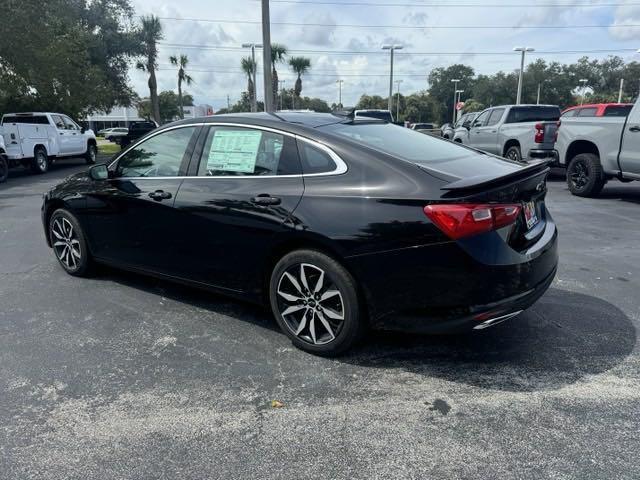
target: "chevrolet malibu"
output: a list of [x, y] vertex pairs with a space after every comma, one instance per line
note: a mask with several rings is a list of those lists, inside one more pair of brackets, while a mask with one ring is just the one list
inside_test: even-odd
[[547, 168], [543, 163], [524, 165], [378, 120], [328, 114], [326, 113], [239, 114], [186, 120], [159, 128], [125, 149], [107, 165], [96, 165], [86, 173], [75, 174], [45, 194], [42, 211], [46, 240], [64, 270], [74, 276], [87, 276], [97, 262], [192, 285], [270, 307], [280, 327], [297, 347], [318, 355], [335, 355], [349, 349], [369, 327], [436, 333], [483, 329], [513, 317], [534, 303], [546, 290], [557, 272], [557, 228], [545, 205]]

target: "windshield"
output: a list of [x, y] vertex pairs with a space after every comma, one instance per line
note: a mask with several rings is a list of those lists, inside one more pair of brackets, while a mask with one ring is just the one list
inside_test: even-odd
[[430, 164], [444, 162], [454, 159], [469, 156], [472, 152], [451, 142], [429, 135], [425, 135], [410, 129], [390, 124], [369, 123], [363, 124], [341, 124], [326, 125], [320, 128], [379, 151], [420, 164]]

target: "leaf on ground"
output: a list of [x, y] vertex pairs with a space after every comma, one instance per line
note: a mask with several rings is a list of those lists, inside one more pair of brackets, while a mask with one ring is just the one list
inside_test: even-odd
[[284, 403], [281, 402], [277, 400], [272, 400], [271, 403], [271, 407], [274, 408], [280, 408], [284, 407]]

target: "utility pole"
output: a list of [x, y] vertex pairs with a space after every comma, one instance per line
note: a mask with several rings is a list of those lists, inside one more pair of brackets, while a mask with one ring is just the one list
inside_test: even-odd
[[389, 90], [388, 105], [388, 109], [391, 113], [392, 109], [393, 84], [393, 75], [394, 55], [394, 51], [402, 49], [403, 47], [402, 45], [394, 44], [386, 44], [381, 46], [383, 50], [390, 50], [390, 75]]
[[396, 111], [396, 115], [395, 119], [397, 123], [399, 116], [400, 96], [400, 84], [404, 81], [401, 79], [394, 82], [397, 84], [397, 92]]
[[513, 51], [521, 52], [521, 65], [519, 75], [517, 94], [516, 103], [518, 106], [521, 102], [523, 82], [523, 76], [525, 60], [525, 56], [526, 52], [532, 52], [536, 50], [531, 47], [514, 47]]
[[538, 83], [537, 94], [537, 99], [536, 104], [539, 105], [540, 103], [541, 87], [541, 83]]
[[588, 79], [583, 79], [585, 78], [581, 79], [578, 81], [582, 84], [581, 93], [581, 100], [580, 105], [583, 105], [584, 101], [585, 94], [586, 88], [586, 84], [588, 83]]
[[262, 26], [263, 48], [263, 66], [264, 88], [264, 106], [266, 112], [273, 112], [274, 108], [272, 91], [273, 87], [272, 83], [271, 60], [270, 20], [269, 5], [269, 0], [262, 0]]
[[278, 82], [280, 85], [280, 110], [283, 110], [283, 104], [284, 90], [284, 86], [285, 80], [279, 80]]
[[227, 96], [227, 110], [230, 110], [230, 98], [228, 93]]
[[262, 48], [262, 44], [250, 43], [243, 43], [242, 46], [244, 48], [251, 48], [251, 54], [253, 66], [253, 70], [252, 74], [253, 80], [253, 94], [251, 100], [251, 112], [257, 112], [257, 89], [256, 78], [257, 64], [255, 58], [255, 48]]
[[454, 83], [454, 94], [453, 98], [452, 117], [452, 124], [455, 124], [456, 118], [456, 111], [457, 89], [458, 91], [457, 87], [458, 83], [462, 80], [458, 79], [452, 79], [451, 82]]
[[344, 81], [345, 80], [340, 79], [338, 80], [336, 80], [336, 82], [339, 86], [339, 100], [338, 104], [342, 109], [342, 85]]
[[619, 93], [618, 98], [618, 103], [622, 103], [622, 99], [624, 82], [624, 78], [621, 78], [620, 83]]

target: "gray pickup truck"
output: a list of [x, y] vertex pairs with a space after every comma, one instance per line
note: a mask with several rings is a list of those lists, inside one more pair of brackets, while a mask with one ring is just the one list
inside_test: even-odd
[[517, 161], [540, 159], [553, 161], [556, 157], [554, 146], [558, 130], [560, 115], [560, 110], [558, 106], [548, 105], [503, 105], [489, 108], [483, 111], [469, 124], [464, 126], [470, 130], [468, 136], [460, 136], [461, 143], [497, 155]]
[[558, 163], [567, 168], [567, 184], [572, 194], [585, 197], [597, 196], [608, 180], [615, 179], [625, 182], [640, 180], [640, 100], [636, 102], [627, 117], [575, 117], [563, 118], [556, 146], [558, 153]]

